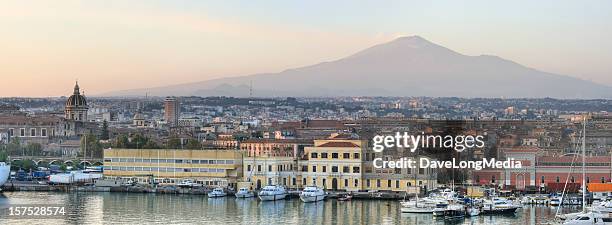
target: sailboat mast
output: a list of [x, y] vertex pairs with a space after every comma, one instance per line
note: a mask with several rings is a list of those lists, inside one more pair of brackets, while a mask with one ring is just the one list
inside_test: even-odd
[[582, 147], [582, 180], [583, 178], [582, 184], [583, 200], [582, 198], [583, 206], [583, 212], [586, 212], [586, 180], [585, 175], [586, 177], [585, 168], [585, 158], [586, 152], [585, 154], [585, 150], [586, 126], [586, 117], [583, 117], [583, 128]]

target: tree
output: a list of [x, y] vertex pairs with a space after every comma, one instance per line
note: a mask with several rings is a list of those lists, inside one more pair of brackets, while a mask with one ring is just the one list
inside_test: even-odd
[[9, 155], [21, 155], [23, 154], [22, 149], [19, 138], [15, 136], [7, 146], [7, 150]]
[[189, 139], [185, 147], [187, 149], [201, 149], [202, 147], [201, 143], [198, 140], [194, 139]]
[[170, 138], [166, 144], [166, 148], [169, 149], [181, 149], [182, 146], [181, 141], [179, 138], [173, 137], [175, 138]]
[[127, 136], [128, 135], [123, 134], [116, 138], [115, 146], [113, 147], [120, 148], [129, 148], [130, 142], [129, 144], [129, 140]]
[[26, 155], [33, 156], [38, 156], [42, 155], [42, 145], [38, 143], [28, 143], [25, 148], [26, 152]]
[[158, 149], [160, 148], [156, 142], [150, 139], [148, 139], [146, 143], [143, 147], [145, 149]]
[[0, 162], [6, 162], [8, 157], [7, 151], [4, 149], [2, 150], [0, 150]]
[[102, 130], [100, 135], [100, 139], [103, 140], [108, 140], [109, 138], [108, 122], [105, 120], [104, 119], [102, 126]]
[[148, 138], [145, 137], [139, 134], [136, 134], [132, 139], [129, 146], [130, 148], [134, 148], [138, 149], [143, 148], [143, 144], [144, 145], [148, 142]]
[[103, 153], [102, 152], [102, 147], [101, 145], [94, 134], [90, 133], [85, 135], [81, 138], [81, 154], [85, 157], [102, 157]]

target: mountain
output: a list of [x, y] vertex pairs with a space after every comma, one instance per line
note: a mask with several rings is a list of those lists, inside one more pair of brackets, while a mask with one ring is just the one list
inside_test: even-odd
[[338, 60], [279, 72], [209, 80], [200, 82], [159, 87], [112, 92], [106, 95], [144, 95], [165, 96], [169, 95], [186, 96], [248, 96], [251, 82], [254, 96], [418, 96], [493, 97], [519, 97], [538, 98], [542, 97], [565, 98], [612, 98], [612, 87], [602, 85], [572, 77], [539, 71], [496, 56], [483, 55], [479, 56], [467, 56], [430, 42], [418, 36], [396, 38], [390, 42], [374, 46], [347, 57]]

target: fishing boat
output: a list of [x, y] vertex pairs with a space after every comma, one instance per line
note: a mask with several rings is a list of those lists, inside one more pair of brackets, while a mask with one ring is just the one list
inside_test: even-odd
[[444, 212], [444, 219], [447, 220], [454, 220], [463, 219], [466, 215], [466, 213], [465, 206], [464, 206], [460, 204], [452, 204], [448, 205]]
[[251, 198], [255, 196], [254, 192], [251, 191], [247, 188], [243, 188], [245, 187], [241, 188], [235, 193], [236, 198]]
[[224, 197], [227, 195], [225, 191], [223, 190], [224, 189], [219, 187], [212, 190], [212, 191], [208, 193], [208, 196], [209, 198]]
[[352, 195], [350, 194], [346, 194], [341, 196], [338, 198], [338, 201], [350, 201], [352, 199]]

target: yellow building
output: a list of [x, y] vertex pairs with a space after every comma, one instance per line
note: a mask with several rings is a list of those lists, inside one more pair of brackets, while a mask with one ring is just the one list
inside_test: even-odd
[[333, 137], [326, 140], [314, 140], [314, 147], [305, 147], [305, 154], [308, 160], [300, 161], [302, 183], [309, 186], [317, 186], [330, 190], [361, 191], [378, 190], [376, 191], [416, 192], [430, 190], [437, 188], [437, 172], [433, 169], [426, 168], [378, 169], [374, 168], [373, 161], [376, 158], [382, 158], [386, 160], [392, 160], [400, 156], [391, 156], [380, 153], [376, 153], [367, 147], [367, 141], [348, 138]]
[[153, 179], [160, 184], [172, 184], [177, 183], [184, 179], [192, 179], [199, 184], [224, 187], [228, 186], [236, 188], [236, 184], [242, 176], [242, 155], [240, 151], [232, 150], [190, 150], [168, 149], [104, 149], [104, 176], [108, 178], [126, 178], [138, 180], [140, 182], [149, 182]]
[[361, 140], [337, 139], [330, 139], [328, 140], [314, 140], [314, 147], [305, 147], [305, 155], [309, 160], [301, 162], [301, 172], [302, 183], [308, 186], [316, 186], [331, 190], [337, 190], [358, 191], [363, 189], [362, 182], [364, 163], [363, 158], [367, 141]]

